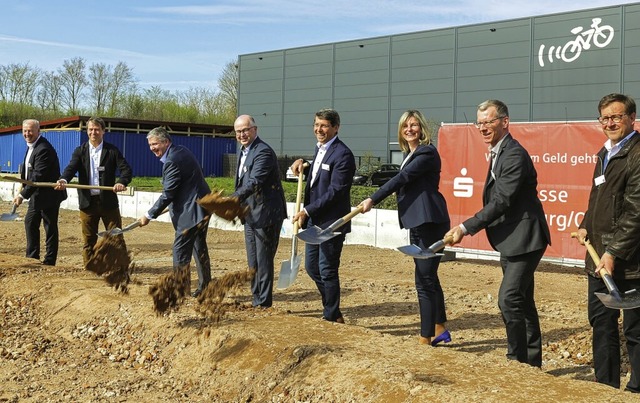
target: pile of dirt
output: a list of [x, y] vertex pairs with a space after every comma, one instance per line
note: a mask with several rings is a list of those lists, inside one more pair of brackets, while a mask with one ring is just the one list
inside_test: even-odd
[[[640, 402], [640, 397], [593, 382], [591, 332], [587, 317], [587, 280], [580, 269], [544, 262], [536, 272], [536, 303], [539, 311], [543, 341], [543, 361], [541, 369], [506, 360], [506, 332], [495, 300], [502, 277], [499, 262], [464, 259], [440, 263], [439, 275], [444, 291], [451, 342], [435, 347], [418, 345], [419, 319], [412, 260], [397, 251], [347, 244], [343, 250], [340, 270], [341, 308], [346, 324], [323, 321], [321, 298], [313, 281], [302, 272], [287, 290], [275, 290], [272, 308], [252, 308], [243, 232], [209, 229], [207, 240], [211, 261], [213, 282], [199, 300], [188, 296], [184, 283], [189, 275], [174, 272], [171, 245], [176, 234], [170, 223], [154, 222], [125, 239], [134, 265], [127, 295], [117, 291], [83, 267], [78, 212], [62, 210], [60, 216], [60, 245], [57, 267], [40, 265], [37, 260], [24, 258], [25, 236], [23, 222], [0, 222], [0, 402], [40, 401], [311, 402], [510, 402], [514, 401], [553, 402]], [[283, 238], [276, 256], [276, 265], [290, 258], [291, 240]], [[628, 354], [623, 344], [622, 386], [629, 380]], [[154, 296], [161, 304], [158, 312]]]

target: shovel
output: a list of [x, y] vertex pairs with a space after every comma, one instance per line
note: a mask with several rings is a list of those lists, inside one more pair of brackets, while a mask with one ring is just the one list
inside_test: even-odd
[[[43, 187], [50, 187], [55, 188], [58, 184], [54, 182], [35, 182], [14, 177], [10, 176], [0, 176], [0, 180], [1, 179], [14, 182], [18, 182], [28, 186]], [[68, 188], [86, 189], [113, 190], [113, 186], [86, 185], [71, 183], [67, 183], [65, 186]], [[128, 187], [123, 191], [117, 193], [121, 195], [133, 196], [135, 189], [132, 187]]]
[[[296, 235], [298, 234], [299, 226], [298, 220], [293, 225], [292, 248], [291, 255], [291, 259], [282, 262], [277, 286], [276, 288], [280, 290], [288, 288], [293, 283], [297, 277], [302, 257], [297, 254], [297, 239]], [[295, 216], [300, 210], [301, 199], [302, 193], [303, 175], [303, 168], [301, 169], [298, 176], [298, 183], [296, 201], [294, 212]], [[310, 164], [306, 163], [302, 166], [304, 168]]]
[[359, 207], [332, 223], [331, 225], [324, 229], [317, 226], [310, 227], [298, 233], [297, 237], [309, 244], [320, 244], [341, 234], [340, 233], [334, 232], [348, 222], [355, 216], [363, 211], [363, 207], [359, 205]]
[[[640, 292], [635, 289], [629, 290], [622, 294], [619, 290], [610, 274], [603, 268], [599, 272], [599, 274], [603, 280], [610, 294], [600, 293], [594, 293], [606, 307], [613, 309], [634, 309], [640, 307]], [[600, 262], [600, 258], [594, 248], [586, 238], [585, 240], [585, 245], [592, 259], [597, 266]], [[572, 237], [577, 237], [577, 233], [572, 233]]]
[[[121, 228], [116, 227], [109, 230], [98, 232], [97, 236], [101, 237], [108, 236], [113, 236], [122, 234], [138, 227], [142, 224], [137, 220], [132, 223], [128, 225], [121, 229]], [[168, 209], [164, 209], [160, 214], [160, 215], [164, 214], [169, 211]]]
[[445, 238], [434, 243], [425, 250], [422, 249], [418, 246], [413, 244], [399, 247], [397, 249], [403, 253], [417, 259], [428, 259], [440, 256], [442, 256], [442, 254], [435, 253], [441, 250], [447, 245], [452, 243], [454, 237], [450, 236]]
[[3, 213], [0, 217], [0, 221], [13, 221], [18, 218], [18, 213], [17, 215], [16, 210], [18, 206], [15, 204], [13, 204], [12, 208], [10, 213]]

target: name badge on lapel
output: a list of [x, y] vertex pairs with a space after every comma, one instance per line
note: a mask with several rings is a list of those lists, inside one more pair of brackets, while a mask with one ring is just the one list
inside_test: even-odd
[[330, 165], [326, 164], [322, 163], [324, 164], [321, 164], [321, 169], [325, 170], [326, 171], [330, 171]]
[[594, 179], [595, 186], [599, 186], [605, 183], [605, 177], [604, 175], [600, 175]]
[[105, 170], [105, 167], [103, 166], [98, 166], [97, 169], [97, 171], [102, 172], [106, 171]]

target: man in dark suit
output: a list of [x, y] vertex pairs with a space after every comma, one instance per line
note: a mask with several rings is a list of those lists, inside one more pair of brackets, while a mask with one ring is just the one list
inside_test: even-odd
[[65, 189], [77, 172], [79, 185], [112, 186], [112, 191], [93, 189], [78, 189], [81, 228], [83, 237], [83, 260], [85, 267], [93, 255], [98, 236], [98, 227], [101, 219], [106, 229], [121, 228], [122, 222], [118, 199], [116, 193], [125, 190], [132, 178], [132, 170], [120, 151], [113, 145], [103, 140], [105, 132], [105, 123], [101, 118], [93, 117], [88, 119], [87, 124], [88, 141], [75, 149], [69, 163], [58, 180], [57, 190]]
[[[66, 191], [58, 192], [49, 187], [36, 187], [27, 185], [23, 187], [21, 191], [14, 199], [14, 204], [19, 206], [25, 199], [29, 199], [29, 205], [24, 218], [27, 242], [26, 249], [26, 257], [40, 259], [40, 223], [44, 222], [46, 253], [42, 265], [56, 265], [59, 241], [58, 222], [60, 203], [68, 197]], [[21, 178], [34, 182], [53, 182], [58, 178], [60, 171], [59, 159], [54, 148], [40, 133], [40, 122], [32, 118], [23, 121], [22, 131], [28, 147], [23, 166], [20, 172]]]
[[198, 275], [198, 287], [192, 294], [193, 298], [199, 296], [211, 280], [210, 261], [206, 239], [208, 230], [209, 214], [196, 201], [211, 191], [206, 182], [200, 165], [191, 151], [183, 146], [172, 144], [171, 136], [164, 127], [156, 127], [148, 133], [147, 138], [150, 149], [163, 164], [162, 175], [163, 191], [157, 201], [145, 215], [139, 218], [141, 226], [147, 225], [151, 219], [156, 219], [168, 206], [175, 233], [175, 237], [173, 245], [173, 258], [174, 270], [179, 270], [190, 267], [192, 253], [195, 258]]
[[542, 349], [540, 325], [534, 298], [534, 273], [550, 241], [550, 235], [542, 205], [537, 196], [537, 173], [527, 151], [509, 134], [509, 114], [507, 106], [499, 100], [487, 100], [478, 106], [476, 125], [489, 149], [492, 159], [483, 193], [483, 208], [471, 217], [445, 234], [453, 237], [453, 243], [459, 243], [466, 234], [474, 235], [484, 228], [492, 248], [500, 252], [503, 280], [499, 289], [498, 302], [506, 328], [507, 338], [507, 358], [539, 367], [542, 363]]
[[[355, 171], [355, 159], [350, 149], [337, 137], [340, 124], [339, 114], [334, 109], [322, 109], [315, 114], [314, 133], [318, 142], [312, 164], [306, 169], [307, 179], [304, 197], [304, 208], [293, 218], [299, 222], [301, 228], [311, 225], [325, 228], [351, 211], [350, 192]], [[316, 284], [321, 295], [323, 307], [323, 319], [344, 324], [344, 319], [340, 310], [340, 285], [338, 272], [344, 240], [351, 228], [350, 222], [339, 228], [340, 235], [318, 245], [306, 244], [305, 261], [306, 271]], [[294, 162], [291, 168], [296, 177], [303, 168], [304, 161], [300, 159]]]
[[269, 308], [272, 304], [274, 269], [274, 260], [278, 245], [283, 221], [286, 216], [286, 206], [276, 154], [270, 146], [257, 137], [257, 127], [253, 118], [248, 115], [241, 115], [235, 120], [234, 127], [237, 141], [241, 144], [239, 152], [238, 167], [236, 176], [234, 197], [238, 197], [239, 201], [249, 207], [248, 214], [243, 220], [248, 264], [250, 268], [256, 269], [256, 273], [251, 286], [253, 298], [252, 303], [254, 307]]

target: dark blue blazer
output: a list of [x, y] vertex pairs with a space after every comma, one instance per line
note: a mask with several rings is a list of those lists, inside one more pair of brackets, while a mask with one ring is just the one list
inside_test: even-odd
[[[52, 183], [57, 181], [60, 175], [60, 166], [57, 152], [47, 139], [40, 135], [34, 146], [31, 156], [27, 163], [29, 167], [27, 177], [25, 177], [25, 166], [21, 167], [20, 174], [20, 178], [34, 182], [43, 182]], [[52, 208], [58, 205], [67, 198], [67, 194], [66, 190], [62, 191], [54, 190], [53, 187], [38, 187], [24, 185], [20, 193], [24, 199], [29, 199], [31, 204], [35, 209], [39, 210]], [[25, 160], [28, 153], [28, 148], [25, 154]]]
[[[116, 181], [126, 186], [131, 182], [132, 176], [132, 171], [129, 165], [118, 148], [111, 144], [103, 141], [103, 146], [100, 158], [99, 181], [99, 186], [114, 186]], [[78, 174], [78, 183], [85, 185], [90, 184], [90, 172], [91, 168], [90, 151], [90, 143], [86, 142], [74, 150], [70, 162], [64, 170], [60, 178], [70, 183], [77, 171]], [[114, 209], [119, 206], [117, 193], [104, 190], [100, 192], [100, 199], [103, 207], [110, 209]], [[91, 190], [86, 189], [78, 189], [79, 203], [79, 209], [87, 209], [90, 205]], [[118, 171], [119, 177], [115, 178]]]
[[165, 208], [169, 207], [172, 222], [175, 229], [179, 233], [192, 228], [209, 215], [207, 211], [197, 204], [197, 200], [210, 192], [210, 188], [206, 182], [201, 168], [197, 160], [191, 151], [183, 146], [172, 144], [165, 153], [167, 157], [162, 170], [162, 178], [163, 190], [159, 198], [148, 213], [152, 218], [157, 218]]
[[441, 166], [441, 159], [434, 145], [419, 145], [404, 165], [398, 174], [378, 189], [370, 198], [377, 204], [393, 193], [397, 192], [398, 214], [401, 228], [414, 228], [426, 223], [449, 223], [449, 217], [445, 199], [439, 191], [439, 186]]
[[[306, 170], [307, 180], [304, 197], [304, 207], [311, 218], [305, 222], [305, 226], [310, 225], [315, 225], [321, 228], [325, 228], [351, 211], [350, 192], [356, 168], [354, 154], [337, 136], [326, 153], [313, 185], [311, 187], [311, 175], [313, 163]], [[337, 231], [345, 233], [350, 232], [351, 226], [349, 221]], [[315, 161], [318, 149], [316, 147]]]
[[[238, 197], [241, 202], [249, 207], [248, 215], [241, 221], [255, 228], [262, 228], [276, 224], [281, 224], [286, 216], [286, 203], [282, 186], [277, 157], [273, 149], [266, 143], [257, 137], [250, 146], [241, 173], [236, 172], [236, 179], [234, 196]], [[238, 159], [238, 167], [240, 162], [241, 150]]]
[[537, 195], [537, 173], [528, 152], [508, 133], [501, 145], [494, 168], [495, 180], [493, 179], [489, 170], [483, 193], [483, 208], [472, 217], [462, 223], [471, 235], [485, 228], [490, 245], [504, 256], [515, 256], [535, 251], [544, 248], [551, 243], [550, 233], [545, 217], [542, 205]]

